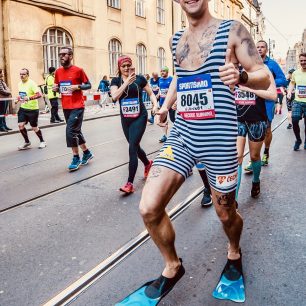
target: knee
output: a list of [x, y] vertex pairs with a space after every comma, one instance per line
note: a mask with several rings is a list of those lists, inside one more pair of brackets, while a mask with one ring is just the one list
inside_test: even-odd
[[260, 152], [251, 152], [250, 157], [252, 162], [253, 161], [254, 162], [260, 160]]
[[299, 124], [300, 118], [294, 117], [292, 117], [292, 123], [295, 124]]
[[160, 209], [156, 209], [158, 208], [157, 204], [154, 200], [150, 200], [143, 197], [141, 200], [139, 207], [139, 211], [142, 218], [145, 224], [151, 224], [158, 223], [161, 218], [162, 214]]
[[23, 124], [18, 124], [19, 130], [23, 130], [25, 127], [25, 125]]
[[32, 127], [32, 129], [34, 132], [38, 132], [39, 130], [39, 128], [37, 127]]
[[236, 213], [236, 209], [234, 210], [226, 209], [222, 209], [217, 213], [220, 221], [226, 227], [230, 227], [233, 223], [235, 219]]

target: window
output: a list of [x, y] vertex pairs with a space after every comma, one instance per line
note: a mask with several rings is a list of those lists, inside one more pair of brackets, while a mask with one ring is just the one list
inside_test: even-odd
[[163, 48], [159, 48], [158, 51], [158, 56], [157, 54], [158, 60], [158, 62], [160, 70], [165, 66], [166, 58], [165, 54], [165, 50]]
[[157, 0], [157, 23], [164, 24], [165, 24], [165, 7], [164, 0]]
[[136, 3], [136, 16], [144, 17], [145, 19], [145, 7], [144, 0], [136, 0], [135, 5]]
[[225, 1], [222, 1], [221, 14], [222, 17], [226, 16], [225, 15], [225, 10], [226, 6], [224, 2]]
[[226, 18], [229, 19], [231, 18], [231, 11], [229, 6], [227, 6], [227, 14]]
[[146, 49], [144, 45], [142, 44], [138, 44], [136, 48], [137, 64], [137, 73], [140, 74], [144, 75], [146, 72], [146, 64], [147, 58]]
[[107, 2], [108, 6], [118, 9], [122, 8], [121, 7], [121, 5], [120, 0], [107, 0]]
[[116, 76], [117, 70], [117, 64], [118, 58], [121, 54], [122, 53], [122, 49], [120, 41], [116, 39], [111, 39], [113, 40], [110, 40], [108, 49], [109, 53], [109, 59], [110, 71], [110, 75], [111, 77]]
[[48, 70], [51, 66], [56, 68], [60, 66], [60, 64], [58, 54], [60, 49], [65, 46], [71, 46], [72, 48], [72, 39], [70, 35], [65, 31], [63, 29], [57, 28], [49, 28], [43, 35], [42, 39], [43, 47], [44, 74], [48, 74]]
[[214, 0], [214, 9], [217, 14], [218, 12], [218, 10], [219, 0]]

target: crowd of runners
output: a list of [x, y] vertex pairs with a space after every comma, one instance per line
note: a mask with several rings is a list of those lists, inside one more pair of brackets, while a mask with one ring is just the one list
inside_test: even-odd
[[[110, 85], [105, 78], [100, 83], [101, 90], [107, 91], [112, 100], [119, 103], [122, 129], [129, 146], [129, 165], [127, 181], [119, 188], [123, 193], [130, 194], [136, 191], [133, 184], [138, 165], [138, 158], [144, 165], [144, 176], [147, 180], [142, 193], [140, 212], [147, 230], [163, 256], [165, 265], [160, 277], [128, 296], [118, 305], [132, 305], [133, 301], [159, 300], [167, 294], [184, 274], [185, 270], [175, 248], [175, 232], [165, 209], [169, 201], [183, 183], [192, 173], [193, 166], [197, 167], [204, 186], [202, 205], [209, 206], [213, 204], [228, 239], [227, 260], [219, 282], [213, 294], [215, 298], [239, 301], [244, 300], [244, 285], [242, 265], [242, 250], [239, 242], [244, 222], [238, 210], [239, 188], [241, 183], [243, 156], [247, 139], [251, 159], [244, 170], [253, 175], [250, 197], [257, 198], [260, 194], [260, 180], [261, 168], [269, 164], [272, 135], [271, 126], [275, 114], [281, 114], [283, 101], [288, 105], [288, 129], [293, 129], [296, 140], [293, 146], [294, 152], [299, 150], [303, 139], [300, 134], [299, 121], [303, 119], [306, 126], [306, 53], [299, 54], [300, 69], [290, 70], [287, 79], [276, 61], [268, 57], [268, 44], [262, 40], [255, 44], [248, 30], [239, 21], [215, 19], [209, 12], [208, 1], [180, 2], [189, 20], [189, 27], [174, 34], [170, 42], [175, 70], [174, 76], [169, 76], [169, 67], [163, 67], [159, 73], [154, 72], [151, 78], [136, 74], [131, 57], [123, 55], [118, 58], [118, 76], [112, 79]], [[46, 82], [46, 94], [51, 104], [51, 123], [63, 122], [58, 113], [58, 100], [60, 96], [66, 125], [66, 144], [72, 151], [72, 160], [68, 167], [68, 171], [77, 171], [81, 165], [86, 165], [94, 156], [87, 146], [82, 130], [84, 107], [83, 91], [91, 89], [91, 84], [83, 69], [73, 65], [73, 48], [63, 47], [59, 54], [61, 68], [50, 67]], [[25, 127], [28, 122], [39, 139], [39, 148], [45, 148], [47, 144], [38, 125], [39, 108], [38, 101], [42, 94], [34, 81], [30, 79], [30, 71], [24, 67], [20, 72], [19, 94], [15, 102], [20, 104], [18, 115], [18, 127], [24, 141], [19, 150], [28, 149], [32, 146]], [[154, 161], [149, 160], [140, 143], [148, 124], [157, 124], [161, 130], [160, 142], [163, 146]], [[11, 93], [4, 81], [4, 74], [0, 70], [0, 99], [11, 98]], [[4, 116], [0, 116], [0, 132], [8, 131]], [[236, 287], [239, 293], [231, 295], [225, 288]], [[151, 104], [151, 113], [149, 117], [145, 104], [149, 100]], [[260, 151], [264, 145], [263, 158]], [[79, 147], [83, 154], [80, 158]]]

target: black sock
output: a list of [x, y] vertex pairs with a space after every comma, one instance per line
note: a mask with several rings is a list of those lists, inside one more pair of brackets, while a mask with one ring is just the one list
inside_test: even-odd
[[269, 157], [269, 148], [265, 148], [264, 150], [264, 154], [268, 155]]
[[26, 128], [24, 128], [20, 130], [20, 132], [22, 135], [26, 143], [29, 143], [30, 142], [28, 136]]
[[80, 159], [80, 158], [79, 154], [77, 154], [75, 155], [72, 156], [77, 158]]
[[205, 170], [199, 170], [199, 173], [201, 177], [205, 188], [207, 188], [211, 194], [211, 191], [207, 175]]
[[83, 154], [87, 155], [88, 154], [91, 152], [87, 149], [84, 151], [83, 150]]
[[40, 142], [44, 142], [44, 140], [40, 129], [36, 132], [35, 132], [38, 137], [40, 140]]

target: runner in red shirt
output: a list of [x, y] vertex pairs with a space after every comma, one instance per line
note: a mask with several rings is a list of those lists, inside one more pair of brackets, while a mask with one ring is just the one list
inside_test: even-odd
[[[71, 47], [65, 47], [60, 50], [59, 56], [62, 67], [58, 68], [55, 73], [55, 80], [53, 90], [61, 92], [62, 106], [67, 126], [66, 127], [66, 137], [67, 147], [72, 147], [73, 157], [72, 161], [68, 168], [69, 171], [73, 171], [78, 170], [80, 165], [85, 165], [93, 158], [93, 154], [88, 149], [83, 135], [81, 129], [83, 120], [85, 104], [82, 90], [87, 90], [91, 88], [91, 84], [82, 68], [72, 65], [73, 51]], [[78, 146], [80, 146], [83, 152], [83, 156], [82, 160], [80, 159]]]

